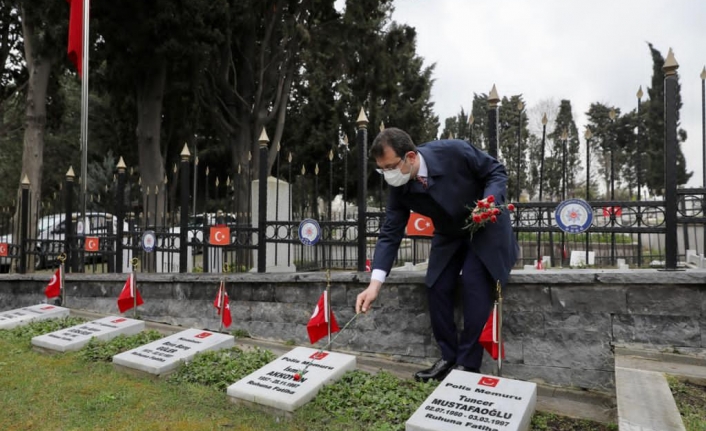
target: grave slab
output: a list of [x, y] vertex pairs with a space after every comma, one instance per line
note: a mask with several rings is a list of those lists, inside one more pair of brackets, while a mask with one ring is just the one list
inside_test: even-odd
[[139, 333], [144, 329], [145, 325], [143, 321], [116, 316], [109, 316], [104, 318], [71, 327], [32, 338], [31, 345], [42, 348], [62, 352], [79, 350], [89, 343], [92, 337], [102, 341], [108, 341], [120, 335], [133, 335]]
[[190, 360], [198, 353], [235, 347], [234, 336], [198, 329], [187, 329], [187, 330], [174, 334], [139, 347], [113, 356], [113, 364], [155, 375], [163, 375], [177, 368], [181, 362]]
[[[339, 379], [348, 371], [356, 370], [356, 360], [355, 356], [325, 351], [304, 347], [297, 347], [228, 387], [227, 394], [237, 400], [242, 400], [288, 412], [292, 412], [313, 399], [322, 387]], [[301, 376], [299, 380], [295, 379], [297, 374]]]
[[15, 327], [27, 324], [33, 321], [47, 320], [50, 319], [68, 317], [70, 309], [48, 304], [38, 304], [32, 306], [1, 312], [0, 313], [0, 329], [11, 329]]
[[453, 370], [439, 385], [410, 418], [406, 424], [406, 431], [445, 431], [468, 430], [499, 431], [525, 431], [529, 429], [531, 418], [534, 413], [537, 399], [537, 385], [533, 383], [492, 376]]

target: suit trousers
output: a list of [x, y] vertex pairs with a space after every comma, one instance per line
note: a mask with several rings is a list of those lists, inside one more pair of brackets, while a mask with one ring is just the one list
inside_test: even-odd
[[[434, 284], [428, 288], [428, 300], [432, 331], [441, 351], [443, 359], [470, 368], [481, 368], [483, 349], [478, 340], [492, 309], [494, 298], [492, 277], [471, 247], [470, 240], [465, 240]], [[463, 330], [458, 333], [454, 317], [454, 306], [460, 296], [463, 312]], [[455, 290], [459, 285], [459, 274], [460, 272], [460, 295]]]

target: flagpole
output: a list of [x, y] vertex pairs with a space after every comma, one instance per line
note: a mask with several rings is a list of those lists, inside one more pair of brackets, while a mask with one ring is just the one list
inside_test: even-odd
[[61, 301], [61, 305], [65, 307], [66, 307], [65, 297], [65, 293], [64, 282], [65, 284], [64, 275], [64, 263], [66, 259], [66, 254], [62, 252], [58, 258], [60, 262], [60, 283]]
[[502, 362], [503, 350], [502, 327], [502, 289], [500, 281], [498, 279], [496, 287], [497, 293], [497, 298], [495, 304], [497, 311], [496, 319], [498, 344], [498, 376], [501, 377], [502, 375]]
[[135, 285], [135, 270], [138, 260], [136, 257], [131, 260], [132, 266], [132, 270], [130, 278], [131, 278], [131, 293], [133, 297], [133, 317], [137, 320], [137, 291]]
[[82, 214], [85, 218], [87, 207], [87, 165], [88, 131], [88, 111], [89, 89], [89, 54], [90, 50], [89, 45], [89, 18], [90, 0], [83, 0], [82, 40], [82, 66], [81, 107], [81, 148], [82, 152], [81, 167], [81, 208]]
[[326, 270], [327, 285], [326, 283], [325, 307], [325, 315], [327, 324], [328, 342], [330, 345], [331, 341], [331, 329], [330, 306], [330, 284], [331, 278], [330, 269]]
[[224, 281], [222, 277], [219, 285], [218, 302], [219, 302], [218, 307], [218, 314], [220, 315], [219, 322], [219, 332], [222, 332], [223, 328], [223, 314], [226, 310], [223, 310], [224, 296]]

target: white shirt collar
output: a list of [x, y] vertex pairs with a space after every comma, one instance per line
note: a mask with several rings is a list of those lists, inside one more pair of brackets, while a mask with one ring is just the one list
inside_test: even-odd
[[420, 162], [419, 166], [419, 170], [417, 174], [417, 176], [426, 177], [428, 177], [428, 170], [427, 165], [424, 158], [420, 152], [417, 152], [418, 157]]

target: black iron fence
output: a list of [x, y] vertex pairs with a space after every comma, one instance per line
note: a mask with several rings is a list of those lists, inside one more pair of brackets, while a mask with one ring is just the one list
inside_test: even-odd
[[[205, 184], [196, 187], [196, 164], [185, 146], [170, 182], [144, 187], [139, 177], [129, 171], [120, 159], [114, 181], [105, 187], [107, 199], [85, 197], [85, 208], [79, 208], [80, 198], [71, 169], [59, 194], [32, 208], [32, 185], [24, 183], [16, 207], [0, 210], [0, 269], [22, 271], [55, 267], [64, 258], [70, 272], [127, 272], [133, 258], [138, 258], [140, 272], [264, 272], [339, 269], [363, 271], [373, 256], [375, 242], [384, 219], [386, 187], [381, 176], [368, 177], [368, 121], [361, 109], [355, 140], [358, 158], [355, 190], [348, 190], [348, 139], [338, 142], [325, 159], [294, 167], [291, 155], [278, 154], [273, 169], [268, 169], [268, 144], [266, 136], [260, 140], [258, 170], [251, 161], [220, 175], [204, 170]], [[517, 202], [513, 222], [521, 251], [517, 267], [536, 266], [539, 261], [557, 267], [619, 267], [622, 263], [635, 267], [655, 267], [673, 270], [688, 260], [704, 265], [706, 250], [706, 189], [676, 189], [676, 72], [665, 78], [665, 188], [663, 200], [643, 201], [589, 200], [594, 221], [585, 233], [569, 234], [560, 230], [554, 216], [559, 202]], [[398, 256], [398, 265], [414, 265], [428, 260], [430, 237], [405, 237]], [[498, 100], [491, 98], [488, 111], [488, 152], [497, 158], [498, 138]], [[316, 220], [320, 228], [319, 242], [301, 241], [299, 229], [304, 219]], [[334, 192], [334, 171], [343, 172], [343, 185]], [[319, 166], [328, 165], [328, 178], [319, 178]], [[562, 175], [562, 197], [566, 197], [566, 175]]]

